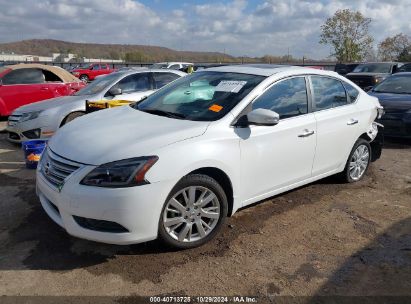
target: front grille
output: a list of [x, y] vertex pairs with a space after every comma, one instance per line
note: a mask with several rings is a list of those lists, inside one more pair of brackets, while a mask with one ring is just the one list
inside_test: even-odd
[[48, 148], [44, 152], [41, 159], [41, 174], [45, 177], [47, 181], [57, 188], [60, 189], [64, 183], [67, 177], [80, 168], [81, 164], [71, 161], [61, 157], [53, 152]]
[[8, 124], [9, 126], [13, 126], [17, 124], [20, 119], [22, 115], [15, 114], [10, 116], [9, 116], [8, 120]]
[[357, 84], [359, 87], [364, 88], [368, 87], [373, 86], [375, 85], [375, 81], [373, 76], [353, 75], [348, 75], [347, 78]]

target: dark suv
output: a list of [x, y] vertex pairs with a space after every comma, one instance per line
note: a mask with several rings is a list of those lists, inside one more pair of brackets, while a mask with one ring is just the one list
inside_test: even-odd
[[378, 63], [367, 63], [358, 65], [352, 72], [347, 74], [346, 77], [355, 83], [363, 89], [368, 90], [376, 85], [392, 74], [396, 73], [403, 64], [396, 62], [382, 62]]
[[359, 64], [360, 63], [337, 63], [335, 67], [334, 71], [341, 75], [345, 76], [347, 74], [353, 71]]

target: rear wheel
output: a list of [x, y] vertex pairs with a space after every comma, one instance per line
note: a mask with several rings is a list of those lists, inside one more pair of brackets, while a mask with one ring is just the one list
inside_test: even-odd
[[73, 112], [66, 116], [66, 117], [63, 121], [62, 126], [77, 118], [82, 116], [86, 114], [83, 112]]
[[212, 239], [217, 233], [226, 218], [228, 208], [227, 199], [224, 191], [220, 185], [213, 179], [208, 176], [199, 174], [193, 174], [185, 177], [175, 186], [169, 195], [164, 205], [160, 219], [159, 226], [159, 237], [167, 244], [179, 248], [191, 248], [200, 246]]
[[368, 168], [370, 162], [371, 156], [371, 148], [369, 142], [361, 138], [360, 137], [354, 145], [346, 164], [344, 171], [340, 175], [344, 181], [349, 183], [356, 182], [362, 179], [366, 172]]
[[79, 78], [82, 82], [87, 83], [89, 82], [89, 77], [87, 75], [83, 74], [82, 76], [81, 74]]

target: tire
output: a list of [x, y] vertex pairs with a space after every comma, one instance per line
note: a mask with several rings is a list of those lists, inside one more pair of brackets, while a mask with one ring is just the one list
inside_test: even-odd
[[219, 231], [227, 216], [228, 206], [226, 194], [221, 186], [212, 178], [206, 175], [198, 174], [192, 174], [181, 179], [171, 191], [165, 202], [160, 216], [159, 227], [159, 238], [167, 245], [175, 248], [184, 249], [198, 247], [210, 241]]
[[90, 82], [89, 81], [89, 77], [87, 75], [83, 74], [78, 78], [83, 82], [86, 83]]
[[371, 147], [368, 141], [364, 140], [366, 139], [359, 138], [355, 143], [352, 149], [343, 172], [339, 174], [340, 177], [344, 182], [351, 183], [360, 181], [364, 176], [369, 166], [371, 158]]
[[61, 125], [62, 126], [70, 122], [75, 119], [84, 115], [86, 114], [83, 112], [73, 112], [66, 116]]

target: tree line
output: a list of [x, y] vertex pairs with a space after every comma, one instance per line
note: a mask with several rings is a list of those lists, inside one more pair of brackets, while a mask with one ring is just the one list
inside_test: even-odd
[[332, 55], [340, 62], [352, 62], [377, 60], [386, 61], [411, 61], [411, 39], [408, 35], [401, 33], [388, 37], [378, 43], [376, 51], [373, 46], [375, 41], [369, 31], [372, 19], [366, 17], [360, 12], [347, 9], [343, 9], [335, 12], [333, 16], [327, 19], [321, 28], [320, 44], [330, 45], [333, 50]]

